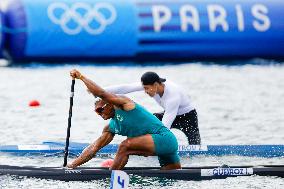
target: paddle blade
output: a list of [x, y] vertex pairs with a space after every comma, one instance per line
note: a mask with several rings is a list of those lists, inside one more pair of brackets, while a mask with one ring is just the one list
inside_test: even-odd
[[118, 170], [114, 170], [112, 171], [111, 180], [111, 185], [110, 189], [127, 189], [129, 184], [129, 176], [126, 172]]

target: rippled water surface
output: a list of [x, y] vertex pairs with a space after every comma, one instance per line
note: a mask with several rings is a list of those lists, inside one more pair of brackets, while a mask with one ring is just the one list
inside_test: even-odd
[[[43, 141], [65, 141], [69, 103], [69, 95], [71, 80], [69, 76], [69, 71], [74, 68], [78, 69], [84, 74], [102, 86], [106, 86], [139, 81], [141, 74], [150, 70], [158, 72], [160, 76], [172, 80], [181, 85], [191, 98], [199, 116], [199, 125], [203, 144], [284, 144], [284, 65], [276, 64], [231, 66], [213, 65], [195, 63], [189, 64], [158, 66], [111, 66], [73, 65], [6, 67], [0, 67], [0, 145], [17, 144], [37, 144]], [[131, 182], [131, 188], [280, 188], [284, 188], [284, 182], [282, 178], [253, 176], [207, 181], [179, 181], [139, 179]], [[78, 142], [91, 142], [99, 136], [106, 122], [93, 113], [93, 97], [87, 93], [85, 86], [78, 80], [75, 86], [75, 92], [72, 123], [71, 140]], [[21, 178], [19, 179], [8, 176], [0, 176], [0, 188], [109, 188], [109, 181], [77, 182], [64, 182]], [[219, 165], [223, 164], [240, 165], [284, 164], [283, 158], [258, 158], [230, 156], [222, 157], [201, 157], [184, 157], [180, 160], [184, 166]], [[0, 154], [0, 164], [23, 165], [58, 166], [62, 165], [63, 157], [21, 156], [14, 156], [6, 154]], [[152, 99], [142, 92], [127, 95], [153, 112], [162, 110]], [[158, 166], [158, 160], [154, 157], [146, 158], [142, 157], [131, 157], [127, 166]], [[35, 98], [41, 102], [41, 106], [36, 108], [30, 108], [27, 103]], [[104, 159], [98, 158], [89, 162], [85, 166], [98, 166]], [[187, 143], [184, 136], [180, 131], [174, 131], [180, 143]], [[116, 136], [113, 143], [118, 143], [125, 138]]]

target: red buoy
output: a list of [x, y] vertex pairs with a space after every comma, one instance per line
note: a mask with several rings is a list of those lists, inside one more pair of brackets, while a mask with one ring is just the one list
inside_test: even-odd
[[33, 100], [29, 102], [29, 106], [31, 107], [35, 107], [40, 106], [40, 102], [36, 100]]
[[112, 166], [113, 164], [113, 159], [108, 159], [104, 161], [100, 164], [101, 167], [105, 167], [108, 168]]

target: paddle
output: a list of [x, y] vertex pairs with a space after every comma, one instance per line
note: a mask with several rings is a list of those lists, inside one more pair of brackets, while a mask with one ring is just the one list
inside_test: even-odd
[[71, 90], [70, 101], [69, 112], [68, 123], [67, 132], [66, 141], [64, 155], [64, 160], [63, 167], [66, 167], [67, 163], [67, 159], [69, 151], [68, 152], [69, 144], [70, 132], [71, 126], [72, 110], [73, 104], [74, 88], [75, 83], [75, 79], [74, 78], [72, 79]]

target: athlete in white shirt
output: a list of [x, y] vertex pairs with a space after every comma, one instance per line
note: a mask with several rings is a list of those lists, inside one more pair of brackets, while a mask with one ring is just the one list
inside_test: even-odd
[[161, 78], [154, 72], [147, 72], [142, 75], [141, 79], [142, 85], [139, 83], [128, 84], [116, 86], [112, 86], [105, 88], [108, 92], [116, 94], [125, 94], [137, 91], [145, 91], [149, 96], [154, 98], [159, 105], [164, 108], [164, 112], [160, 113], [154, 113], [163, 123], [166, 127], [179, 129], [184, 132], [187, 137], [189, 144], [200, 144], [201, 142], [198, 125], [198, 120], [196, 111], [192, 105], [190, 99], [182, 90], [179, 86], [172, 82], [165, 79]]

